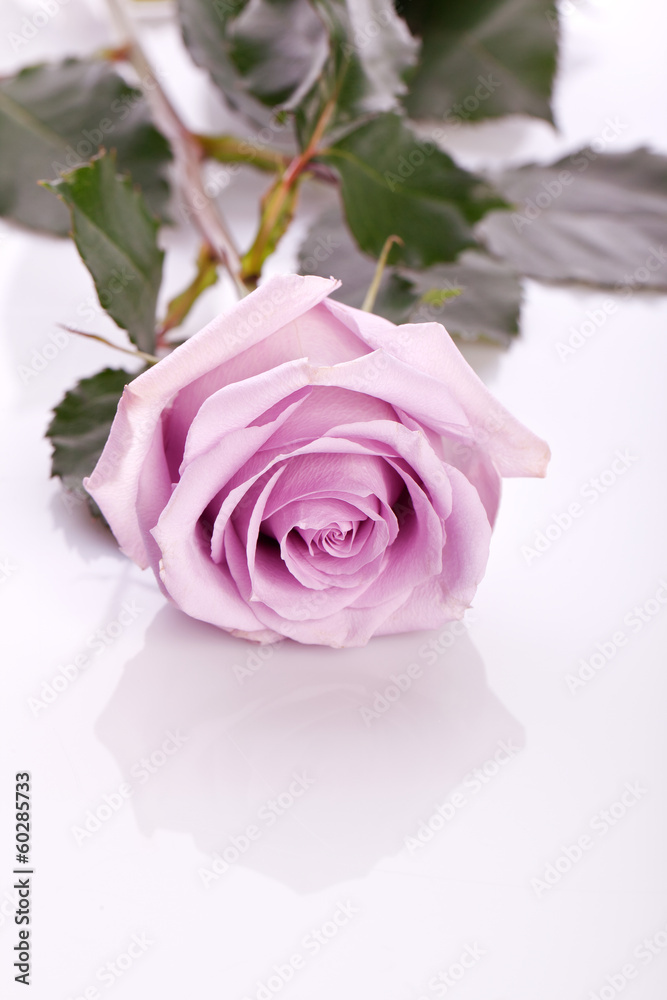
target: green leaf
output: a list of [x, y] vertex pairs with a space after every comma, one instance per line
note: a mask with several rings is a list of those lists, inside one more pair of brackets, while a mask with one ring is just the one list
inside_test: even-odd
[[[339, 208], [335, 207], [327, 211], [313, 223], [299, 250], [299, 269], [301, 274], [314, 274], [324, 277], [332, 276], [340, 280], [342, 284], [331, 297], [360, 309], [375, 275], [377, 261], [359, 250], [347, 226]], [[373, 311], [396, 323], [406, 322], [419, 297], [414, 293], [411, 282], [400, 276], [389, 266], [384, 272]]]
[[177, 0], [184, 40], [196, 64], [206, 68], [230, 105], [263, 124], [270, 120], [266, 110], [296, 109], [297, 128], [303, 148], [327, 103], [335, 98], [335, 112], [329, 126], [356, 120], [359, 116], [397, 108], [398, 95], [405, 93], [404, 73], [415, 63], [418, 44], [394, 9], [392, 0], [367, 0], [362, 6], [354, 0]]
[[420, 303], [430, 306], [439, 307], [452, 298], [458, 297], [462, 293], [462, 288], [458, 286], [448, 288], [437, 287], [427, 289], [420, 297]]
[[554, 0], [411, 0], [402, 11], [412, 32], [423, 40], [422, 55], [405, 103], [410, 115], [416, 118], [446, 118], [453, 122], [522, 113], [552, 120], [550, 102], [558, 52], [558, 16]]
[[413, 293], [418, 297], [417, 306], [410, 311], [410, 322], [436, 321], [443, 324], [449, 333], [467, 341], [482, 339], [506, 346], [518, 332], [522, 295], [520, 279], [517, 273], [507, 265], [476, 251], [466, 251], [452, 264], [436, 266], [421, 272], [401, 270], [400, 275], [411, 283]]
[[584, 149], [549, 166], [533, 165], [504, 173], [495, 182], [515, 205], [514, 212], [489, 215], [478, 230], [492, 253], [508, 262], [522, 273], [554, 282], [574, 281], [603, 286], [667, 288], [667, 216], [667, 157], [643, 150], [611, 155]]
[[375, 272], [376, 262], [372, 257], [359, 251], [338, 207], [334, 207], [321, 215], [311, 226], [299, 250], [299, 270], [301, 274], [313, 274], [323, 277], [334, 276], [342, 282], [342, 287], [333, 293], [332, 297], [360, 308]]
[[261, 202], [261, 220], [258, 232], [251, 246], [241, 259], [241, 280], [250, 287], [255, 287], [261, 272], [263, 263], [275, 250], [277, 245], [292, 221], [298, 197], [300, 184], [298, 179], [291, 187], [286, 188], [282, 178], [279, 178], [264, 195]]
[[391, 0], [368, 0], [363, 4], [349, 0], [311, 0], [327, 28], [329, 54], [316, 85], [301, 104], [297, 114], [297, 124], [301, 145], [305, 146], [314, 125], [328, 101], [335, 101], [335, 109], [329, 123], [329, 128], [351, 123], [364, 116], [398, 109], [398, 97], [407, 91], [404, 77], [417, 58], [418, 44], [411, 36], [404, 23], [397, 15]]
[[290, 106], [312, 86], [327, 56], [326, 30], [309, 0], [179, 0], [178, 8], [184, 40], [196, 64], [206, 69], [231, 106], [261, 121], [266, 121], [268, 116], [262, 107]]
[[50, 179], [89, 160], [102, 145], [116, 149], [120, 168], [129, 172], [142, 189], [149, 205], [156, 214], [163, 216], [169, 191], [165, 172], [171, 155], [167, 141], [150, 123], [146, 101], [138, 91], [130, 87], [105, 62], [68, 59], [62, 63], [34, 66], [0, 82], [0, 214], [33, 228], [63, 235], [68, 231], [68, 216], [64, 207], [37, 186], [37, 181]]
[[45, 434], [52, 444], [52, 476], [60, 478], [66, 490], [76, 497], [85, 497], [94, 515], [100, 517], [101, 513], [92, 498], [85, 491], [82, 484], [83, 479], [91, 474], [105, 446], [120, 398], [127, 383], [137, 376], [123, 370], [107, 368], [92, 377], [81, 380], [74, 389], [68, 391], [54, 411], [54, 416]]
[[477, 244], [471, 226], [492, 208], [504, 207], [505, 203], [486, 183], [456, 165], [451, 158], [430, 142], [421, 141], [399, 116], [390, 113], [381, 115], [357, 128], [324, 152], [322, 159], [337, 171], [341, 178], [341, 191], [348, 224], [361, 249], [377, 258], [387, 237], [396, 233], [404, 242], [404, 247], [394, 247], [390, 259], [418, 267], [455, 259], [461, 250]]
[[100, 303], [119, 326], [126, 329], [131, 340], [144, 352], [153, 354], [156, 303], [162, 272], [163, 253], [157, 246], [156, 237], [158, 222], [147, 210], [141, 193], [133, 188], [129, 178], [117, 176], [115, 158], [112, 154], [104, 154], [48, 186], [70, 207], [72, 222], [72, 234], [80, 254], [93, 278]]
[[204, 291], [215, 284], [218, 279], [218, 262], [209, 245], [205, 244], [200, 250], [197, 258], [195, 275], [187, 287], [169, 301], [164, 319], [160, 325], [160, 337], [163, 338], [167, 332], [183, 323], [197, 300]]
[[[453, 264], [442, 264], [420, 271], [400, 267], [386, 269], [373, 311], [395, 323], [436, 321], [442, 323], [452, 335], [468, 340], [483, 339], [506, 345], [517, 332], [521, 302], [521, 287], [518, 275], [506, 265], [475, 251], [466, 251]], [[299, 253], [300, 271], [305, 274], [333, 275], [343, 283], [332, 297], [358, 308], [362, 303], [375, 271], [375, 261], [358, 250], [338, 209], [331, 209], [315, 222], [306, 237]]]

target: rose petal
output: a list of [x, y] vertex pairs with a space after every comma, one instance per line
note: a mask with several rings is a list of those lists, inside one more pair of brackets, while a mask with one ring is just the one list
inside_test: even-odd
[[[318, 482], [317, 470], [309, 475], [308, 464], [316, 462], [322, 468], [322, 456], [318, 454], [292, 458], [270, 477], [252, 504], [246, 504], [240, 515], [232, 520], [234, 529], [228, 548], [225, 534], [225, 552], [229, 554], [230, 568], [244, 594], [252, 601], [262, 601], [289, 620], [311, 617], [311, 598], [313, 590], [325, 591], [318, 607], [321, 614], [330, 614], [339, 610], [364, 591], [380, 572], [384, 549], [380, 548], [373, 560], [362, 560], [358, 568], [345, 579], [330, 580], [328, 589], [323, 587], [308, 565], [304, 566], [305, 580], [292, 574], [277, 545], [273, 546], [259, 538], [260, 527], [267, 514], [269, 497], [275, 504], [275, 494], [280, 491], [282, 500], [292, 490], [298, 491], [300, 482]], [[347, 488], [349, 473], [365, 482], [377, 477], [376, 465], [382, 462], [374, 456], [333, 454], [327, 457], [326, 474]], [[245, 556], [240, 552], [245, 540]], [[363, 469], [369, 469], [369, 474], [365, 477]], [[385, 528], [385, 540], [389, 533]], [[295, 472], [294, 465], [300, 466]]]
[[550, 454], [548, 445], [524, 426], [497, 401], [465, 360], [453, 341], [439, 323], [407, 324], [398, 327], [381, 317], [358, 310], [327, 298], [324, 304], [334, 317], [346, 325], [373, 349], [383, 349], [408, 365], [432, 376], [454, 392], [474, 431], [477, 442], [484, 446], [502, 476], [545, 476]]
[[98, 468], [83, 482], [111, 525], [123, 551], [144, 568], [149, 560], [135, 508], [142, 467], [164, 410], [175, 395], [185, 386], [210, 372], [252, 345], [263, 341], [277, 330], [298, 319], [320, 302], [340, 284], [336, 280], [292, 275], [271, 279], [236, 305], [229, 313], [217, 317], [203, 329], [153, 367], [126, 386]]

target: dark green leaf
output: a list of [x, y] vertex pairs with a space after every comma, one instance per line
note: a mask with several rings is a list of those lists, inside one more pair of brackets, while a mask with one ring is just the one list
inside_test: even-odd
[[179, 0], [178, 8], [185, 42], [195, 62], [208, 70], [230, 105], [264, 124], [270, 119], [266, 109], [295, 109], [301, 146], [305, 146], [328, 101], [335, 102], [335, 111], [329, 120], [329, 127], [355, 120], [362, 115], [396, 108], [398, 95], [406, 91], [403, 75], [414, 62], [418, 45], [394, 10], [391, 0], [370, 0], [362, 6], [350, 0]]
[[206, 243], [200, 250], [196, 264], [196, 273], [187, 287], [169, 301], [164, 319], [160, 325], [160, 336], [164, 337], [167, 332], [182, 324], [201, 294], [218, 281], [218, 261], [210, 247]]
[[404, 247], [394, 247], [390, 259], [418, 267], [454, 259], [463, 248], [477, 245], [471, 226], [491, 209], [505, 206], [503, 200], [477, 177], [460, 168], [431, 142], [420, 141], [400, 117], [393, 114], [383, 114], [357, 128], [327, 150], [323, 158], [341, 176], [343, 201], [349, 226], [361, 249], [377, 258], [387, 237], [396, 233], [404, 242]]
[[312, 225], [299, 250], [299, 270], [301, 274], [314, 274], [323, 277], [333, 276], [343, 282], [341, 287], [331, 296], [355, 307], [361, 307], [375, 271], [376, 261], [371, 257], [359, 251], [338, 207], [335, 207], [321, 215]]
[[[338, 207], [324, 213], [311, 227], [299, 251], [299, 268], [301, 274], [314, 274], [324, 277], [333, 276], [342, 282], [341, 287], [334, 292], [332, 297], [360, 309], [374, 276], [377, 261], [359, 250]], [[404, 321], [416, 301], [411, 284], [395, 277], [391, 268], [386, 268], [373, 311], [397, 323]]]
[[449, 333], [468, 341], [482, 339], [505, 345], [517, 334], [522, 296], [520, 279], [516, 272], [507, 265], [476, 251], [467, 251], [453, 264], [436, 266], [421, 272], [401, 271], [401, 276], [411, 282], [413, 292], [418, 298], [417, 306], [410, 311], [410, 322], [438, 321], [444, 325]]
[[289, 106], [308, 90], [317, 76], [327, 55], [327, 42], [325, 28], [309, 0], [179, 0], [178, 9], [185, 42], [195, 62], [206, 69], [231, 106], [261, 121], [266, 121], [268, 117], [263, 107]]
[[162, 216], [169, 193], [166, 177], [166, 167], [171, 155], [166, 140], [150, 123], [146, 102], [139, 92], [128, 86], [105, 62], [68, 60], [61, 63], [27, 68], [15, 76], [0, 82], [0, 213], [28, 226], [64, 235], [68, 228], [68, 214], [61, 204], [36, 185], [39, 180], [50, 180], [90, 159], [102, 145], [117, 149], [119, 167], [130, 172], [134, 181], [140, 185], [151, 209]]
[[451, 121], [472, 120], [514, 113], [523, 113], [552, 120], [550, 101], [557, 59], [558, 37], [558, 18], [554, 0], [410, 0], [398, 6], [413, 33], [424, 41], [418, 68], [411, 82], [406, 107], [413, 118], [446, 118]]
[[667, 288], [667, 229], [667, 157], [640, 150], [614, 155], [600, 154], [589, 149], [571, 155], [550, 166], [533, 165], [504, 173], [495, 182], [516, 207], [512, 213], [494, 213], [485, 219], [479, 231], [492, 252], [523, 273], [550, 281], [575, 281], [606, 286]]
[[75, 388], [69, 391], [54, 410], [54, 415], [46, 433], [52, 444], [52, 475], [60, 478], [66, 490], [78, 497], [86, 497], [94, 516], [102, 516], [93, 499], [85, 491], [82, 484], [83, 479], [91, 474], [104, 448], [125, 385], [137, 376], [125, 371], [107, 368], [94, 376], [80, 381]]
[[153, 353], [156, 301], [161, 280], [163, 253], [157, 246], [156, 237], [158, 222], [146, 209], [141, 193], [133, 188], [129, 178], [117, 176], [115, 158], [112, 154], [105, 154], [64, 176], [49, 187], [70, 207], [72, 222], [72, 234], [82, 258], [92, 275], [101, 304], [118, 325], [127, 330], [130, 339], [144, 352]]
[[[373, 311], [396, 323], [436, 321], [442, 323], [451, 334], [467, 340], [484, 339], [505, 345], [517, 331], [521, 299], [520, 281], [516, 273], [507, 266], [475, 251], [466, 251], [456, 262], [419, 271], [389, 267], [384, 275]], [[337, 277], [343, 284], [332, 296], [356, 307], [361, 306], [374, 274], [376, 262], [358, 250], [338, 210], [332, 209], [324, 214], [311, 228], [301, 248], [299, 257], [301, 273]], [[452, 292], [461, 292], [453, 298]]]
[[335, 110], [329, 121], [329, 128], [354, 121], [369, 114], [393, 110], [398, 107], [398, 97], [406, 92], [404, 76], [416, 59], [418, 44], [411, 36], [404, 23], [396, 14], [391, 0], [369, 0], [365, 5], [349, 0], [311, 0], [326, 25], [329, 42], [329, 54], [317, 84], [302, 103], [298, 111], [297, 124], [303, 146], [328, 101], [335, 101]]

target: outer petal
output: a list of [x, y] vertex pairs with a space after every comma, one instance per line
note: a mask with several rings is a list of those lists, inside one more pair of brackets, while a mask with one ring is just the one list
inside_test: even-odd
[[[494, 399], [438, 323], [396, 326], [376, 316], [327, 300], [337, 281], [293, 276], [273, 278], [126, 388], [102, 457], [85, 485], [101, 507], [124, 551], [142, 566], [152, 563], [168, 596], [187, 613], [257, 641], [273, 641], [286, 634], [300, 641], [344, 646], [364, 644], [372, 635], [436, 626], [463, 615], [484, 572], [502, 475], [544, 475], [550, 449]], [[345, 483], [323, 483], [331, 455], [352, 455], [361, 469], [377, 458], [408, 487], [412, 504], [396, 538], [366, 552], [359, 546], [359, 559], [316, 567], [306, 530], [302, 580], [272, 546], [256, 549], [262, 518], [274, 518], [281, 545], [290, 525], [277, 525], [293, 496], [332, 496]], [[347, 497], [376, 495], [398, 525], [391, 506], [398, 496], [382, 498], [365, 477]], [[346, 501], [327, 513], [333, 525], [342, 517], [347, 531], [357, 519]], [[326, 574], [353, 571], [346, 586], [326, 587]], [[291, 483], [291, 474], [303, 464], [303, 482]], [[313, 532], [305, 506], [298, 515]], [[294, 615], [291, 600], [307, 602]]]
[[452, 512], [446, 523], [447, 541], [443, 554], [443, 569], [439, 577], [433, 577], [413, 590], [403, 605], [391, 613], [375, 633], [380, 635], [440, 627], [450, 621], [460, 619], [470, 605], [478, 585], [484, 574], [488, 558], [491, 529], [476, 491], [458, 470], [450, 468], [448, 473], [452, 489]]
[[290, 412], [289, 406], [275, 423], [228, 435], [218, 448], [220, 461], [203, 464], [201, 459], [187, 467], [181, 480], [175, 488], [152, 533], [161, 556], [158, 571], [164, 588], [174, 602], [189, 615], [229, 630], [240, 630], [245, 634], [265, 631], [264, 625], [258, 620], [251, 607], [242, 599], [226, 565], [219, 565], [211, 559], [210, 540], [205, 538], [198, 520], [221, 486], [240, 465], [257, 451], [269, 437], [280, 419], [286, 419]]
[[373, 314], [361, 311], [328, 299], [325, 305], [337, 319], [346, 324], [373, 349], [382, 348], [407, 364], [433, 376], [446, 386], [462, 407], [474, 431], [476, 441], [486, 449], [502, 476], [545, 476], [550, 454], [548, 445], [517, 420], [496, 400], [463, 357], [451, 338], [440, 324], [434, 323], [395, 325]]
[[148, 565], [149, 557], [136, 513], [137, 496], [141, 472], [163, 412], [176, 393], [190, 383], [212, 371], [251, 346], [259, 343], [321, 302], [339, 283], [333, 279], [288, 275], [271, 279], [224, 315], [218, 317], [154, 367], [130, 383], [125, 389], [106, 445], [97, 467], [83, 484], [96, 501], [113, 529], [123, 551], [142, 566]]

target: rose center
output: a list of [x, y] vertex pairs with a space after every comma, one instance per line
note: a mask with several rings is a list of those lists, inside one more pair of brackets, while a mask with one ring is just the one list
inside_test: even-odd
[[311, 555], [318, 551], [334, 556], [343, 556], [348, 554], [356, 536], [358, 521], [345, 520], [330, 523], [322, 528], [305, 532], [297, 528], [301, 536], [307, 544]]

